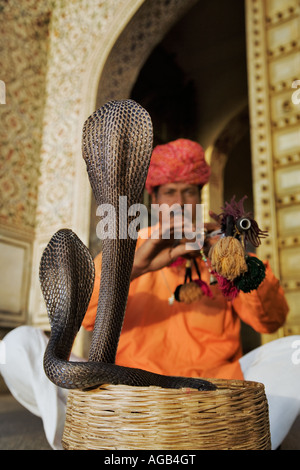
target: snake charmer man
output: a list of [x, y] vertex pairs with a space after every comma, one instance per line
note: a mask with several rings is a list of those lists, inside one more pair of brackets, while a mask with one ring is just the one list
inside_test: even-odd
[[[260, 333], [275, 333], [284, 323], [289, 311], [282, 287], [274, 275], [268, 262], [264, 262], [266, 269], [265, 279], [258, 288], [250, 293], [241, 293], [232, 301], [227, 301], [216, 285], [209, 285], [212, 295], [204, 295], [193, 301], [173, 301], [172, 295], [178, 285], [183, 284], [187, 258], [196, 258], [201, 277], [206, 283], [210, 284], [210, 273], [199, 251], [187, 252], [184, 240], [174, 245], [174, 240], [149, 237], [149, 229], [142, 229], [137, 244], [125, 317], [116, 357], [116, 364], [139, 368], [166, 375], [178, 375], [194, 377], [256, 380], [264, 383], [269, 400], [272, 443], [273, 449], [279, 445], [299, 412], [300, 401], [293, 403], [289, 420], [285, 422], [282, 418], [283, 409], [280, 409], [280, 384], [283, 378], [280, 367], [276, 373], [276, 364], [282, 363], [282, 369], [288, 377], [292, 375], [293, 365], [285, 357], [291, 354], [291, 344], [294, 337], [273, 341], [243, 356], [240, 333], [241, 320]], [[153, 151], [145, 188], [151, 196], [153, 204], [181, 205], [190, 204], [194, 207], [201, 202], [201, 188], [209, 181], [210, 168], [205, 159], [205, 152], [199, 144], [188, 139], [179, 139], [165, 144], [156, 146]], [[100, 282], [101, 258], [100, 254], [95, 258], [96, 276], [93, 294], [82, 325], [88, 330], [92, 330], [95, 320]], [[209, 232], [216, 230], [215, 223], [207, 223], [205, 229]], [[300, 390], [292, 392], [284, 390], [282, 394], [299, 396]], [[207, 248], [215, 240], [207, 238]], [[277, 389], [278, 397], [274, 397], [274, 385]], [[290, 389], [294, 386], [286, 384], [283, 388]], [[299, 369], [297, 383], [300, 388]]]
[[[186, 257], [198, 255], [197, 263], [201, 272], [201, 278], [210, 285], [210, 274], [199, 252], [187, 253], [184, 241], [174, 246], [174, 240], [156, 239], [149, 237], [145, 240], [142, 233], [138, 240], [132, 273], [126, 314], [118, 349], [116, 363], [147, 370], [166, 375], [179, 375], [193, 377], [209, 377], [235, 379], [244, 379], [239, 359], [242, 355], [242, 347], [240, 339], [241, 320], [248, 324], [261, 333], [273, 333], [284, 323], [288, 310], [283, 291], [278, 281], [273, 274], [268, 263], [266, 263], [266, 278], [258, 290], [248, 294], [241, 293], [233, 302], [227, 302], [217, 286], [210, 286], [213, 296], [204, 296], [193, 302], [168, 302], [177, 285], [183, 284], [186, 266]], [[206, 162], [203, 149], [199, 144], [186, 139], [179, 139], [173, 142], [155, 147], [152, 155], [146, 184], [146, 188], [152, 197], [152, 202], [158, 204], [179, 205], [190, 204], [194, 206], [200, 203], [201, 189], [209, 180], [210, 168]], [[89, 330], [93, 329], [97, 306], [101, 267], [101, 253], [95, 258], [96, 276], [93, 295], [82, 326]], [[211, 230], [213, 224], [206, 224], [207, 229]]]
[[[116, 356], [116, 363], [128, 367], [138, 368], [161, 374], [191, 377], [253, 380], [264, 383], [269, 405], [272, 448], [276, 449], [288, 433], [300, 412], [300, 381], [299, 366], [292, 361], [293, 345], [300, 337], [284, 337], [264, 345], [243, 356], [240, 336], [241, 320], [260, 333], [273, 333], [284, 324], [288, 309], [283, 290], [271, 269], [268, 262], [264, 262], [266, 270], [265, 278], [256, 290], [249, 293], [240, 292], [233, 301], [226, 300], [217, 285], [210, 285], [210, 273], [205, 262], [205, 248], [215, 241], [213, 237], [207, 239], [203, 250], [187, 251], [184, 239], [174, 245], [174, 239], [163, 239], [161, 231], [158, 238], [149, 236], [151, 227], [140, 231], [136, 249], [124, 322]], [[60, 440], [64, 424], [65, 392], [52, 384], [42, 372], [42, 359], [47, 339], [40, 330], [28, 327], [18, 327], [5, 337], [8, 361], [0, 370], [13, 395], [31, 411], [42, 417], [47, 438], [53, 448], [60, 448]], [[201, 188], [209, 182], [210, 168], [206, 162], [203, 148], [197, 143], [187, 139], [180, 139], [154, 147], [145, 188], [151, 196], [154, 204], [180, 205], [191, 204], [194, 209], [201, 200]], [[187, 263], [196, 260], [192, 264], [192, 277], [199, 275], [209, 288], [208, 295], [199, 295], [193, 291], [183, 298], [173, 299], [176, 288], [184, 283]], [[101, 252], [95, 259], [96, 276], [93, 293], [83, 323], [85, 330], [93, 330], [97, 308], [101, 269]], [[215, 223], [210, 223], [205, 225], [208, 232], [216, 231]]]

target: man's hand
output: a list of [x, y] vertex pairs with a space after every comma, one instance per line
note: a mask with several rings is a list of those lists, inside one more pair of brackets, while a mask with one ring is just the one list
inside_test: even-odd
[[[152, 233], [150, 238], [147, 239], [136, 252], [131, 277], [132, 280], [147, 272], [156, 271], [165, 267], [171, 264], [179, 257], [183, 257], [188, 259], [199, 257], [201, 246], [197, 249], [190, 249], [188, 244], [190, 244], [194, 241], [186, 238], [176, 239], [175, 236], [175, 228], [173, 224], [169, 229], [168, 227], [168, 238], [164, 238], [164, 232], [161, 224], [159, 224], [157, 230]], [[217, 241], [218, 236], [213, 237], [209, 237], [205, 239], [203, 248], [205, 253]], [[219, 226], [215, 223], [205, 224], [205, 231], [208, 235], [212, 232], [219, 229]]]

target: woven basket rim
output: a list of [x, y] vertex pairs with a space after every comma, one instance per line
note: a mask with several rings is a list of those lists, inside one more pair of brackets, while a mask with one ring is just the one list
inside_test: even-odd
[[174, 388], [164, 388], [156, 386], [134, 386], [122, 384], [102, 384], [94, 388], [86, 389], [80, 389], [80, 391], [86, 392], [94, 392], [98, 390], [107, 389], [112, 389], [116, 390], [118, 389], [140, 391], [160, 391], [163, 393], [167, 393], [170, 391], [175, 391], [179, 392], [182, 390], [189, 390], [194, 392], [198, 394], [207, 393], [212, 394], [220, 390], [225, 390], [226, 388], [230, 390], [239, 387], [243, 387], [247, 388], [247, 389], [251, 387], [256, 388], [260, 388], [264, 387], [264, 384], [258, 381], [251, 381], [239, 379], [227, 379], [205, 378], [206, 381], [211, 382], [217, 386], [217, 390], [199, 391], [195, 389], [187, 387], [178, 389]]
[[103, 384], [91, 389], [82, 389], [72, 390], [68, 393], [83, 394], [88, 398], [96, 397], [98, 400], [98, 394], [104, 391], [112, 392], [117, 394], [121, 393], [125, 398], [125, 395], [147, 397], [148, 400], [153, 396], [176, 396], [189, 395], [202, 398], [212, 397], [237, 394], [248, 391], [253, 393], [254, 391], [265, 392], [265, 388], [263, 383], [256, 381], [249, 381], [237, 379], [232, 380], [228, 379], [205, 379], [216, 385], [216, 390], [201, 391], [191, 388], [181, 388], [179, 389], [163, 388], [155, 386], [135, 386], [119, 384], [118, 385], [110, 384]]

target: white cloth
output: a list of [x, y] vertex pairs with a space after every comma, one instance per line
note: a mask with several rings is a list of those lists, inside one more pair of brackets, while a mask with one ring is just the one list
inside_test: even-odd
[[269, 414], [272, 449], [278, 448], [289, 432], [295, 420], [300, 414], [300, 336], [287, 336], [266, 344], [248, 353], [240, 359], [240, 363], [245, 380], [260, 382], [264, 384], [269, 407]]
[[[47, 439], [53, 449], [62, 449], [61, 441], [65, 419], [67, 391], [57, 387], [46, 377], [43, 368], [43, 357], [47, 341], [46, 335], [39, 329], [27, 326], [23, 326], [15, 329], [4, 337], [6, 364], [0, 364], [0, 370], [6, 383], [12, 394], [24, 407], [42, 419]], [[300, 414], [300, 336], [290, 336], [273, 341], [254, 350], [241, 358], [240, 362], [245, 379], [264, 383], [269, 406], [270, 427], [271, 431], [272, 449], [276, 449], [287, 435], [295, 420]]]
[[41, 417], [43, 424], [46, 437], [51, 447], [56, 450], [62, 449], [61, 440], [64, 426], [66, 409], [66, 400], [67, 396], [66, 391], [54, 385], [47, 377], [44, 372], [43, 365], [43, 357], [48, 339], [44, 333], [39, 329], [27, 326], [22, 326], [13, 330], [4, 337], [3, 342], [5, 346], [5, 363], [0, 365], [0, 371], [8, 388], [13, 396], [27, 409], [35, 415]]

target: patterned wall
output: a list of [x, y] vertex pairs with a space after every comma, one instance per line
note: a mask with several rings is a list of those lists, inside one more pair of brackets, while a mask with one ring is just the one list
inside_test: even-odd
[[50, 1], [26, 1], [28, 2], [0, 1], [1, 34], [0, 51], [0, 78], [5, 84], [5, 103], [0, 105], [1, 124], [0, 129], [1, 155], [0, 180], [0, 235], [0, 260], [1, 264], [0, 281], [1, 319], [4, 325], [25, 321], [28, 307], [32, 242], [35, 228], [38, 205], [38, 187], [40, 171], [40, 158], [43, 130], [43, 121], [49, 40], [49, 28], [51, 16]]
[[33, 230], [36, 223], [36, 213], [38, 194], [38, 181], [40, 162], [40, 152], [43, 127], [43, 111], [45, 100], [45, 91], [49, 30], [51, 12], [47, 1], [36, 2], [32, 0], [27, 2], [0, 2], [1, 28], [1, 56], [0, 78], [6, 84], [6, 104], [0, 106], [1, 120], [0, 134], [1, 146], [1, 161], [0, 186], [1, 195], [0, 220], [2, 224], [16, 227], [21, 230]]

